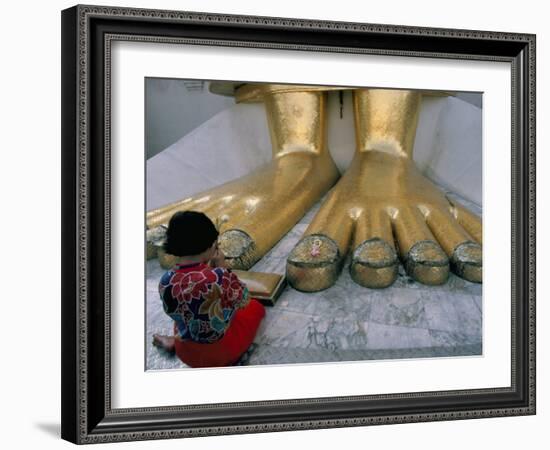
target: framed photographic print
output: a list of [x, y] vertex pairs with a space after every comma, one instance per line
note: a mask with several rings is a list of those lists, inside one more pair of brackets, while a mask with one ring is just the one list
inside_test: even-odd
[[88, 6], [76, 6], [62, 12], [62, 184], [63, 188], [62, 397], [62, 437], [76, 443], [87, 443], [535, 414], [535, 35]]

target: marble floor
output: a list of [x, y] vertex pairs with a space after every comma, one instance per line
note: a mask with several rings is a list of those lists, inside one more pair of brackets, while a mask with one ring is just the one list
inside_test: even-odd
[[[471, 283], [452, 275], [444, 286], [431, 287], [420, 284], [409, 278], [401, 266], [397, 281], [389, 288], [378, 290], [361, 287], [352, 281], [348, 270], [349, 260], [335, 286], [318, 293], [303, 293], [287, 287], [273, 307], [266, 308], [266, 316], [249, 351], [240, 361], [240, 365], [254, 365], [323, 362], [482, 355], [482, 285]], [[186, 368], [180, 360], [161, 351], [151, 345], [153, 333], [171, 334], [171, 320], [164, 314], [157, 292], [158, 281], [163, 272], [156, 259], [147, 262], [146, 330], [147, 336], [146, 363], [147, 370]], [[320, 201], [279, 243], [251, 269], [284, 274], [287, 257], [320, 206]], [[478, 206], [450, 194], [476, 213], [482, 214]]]

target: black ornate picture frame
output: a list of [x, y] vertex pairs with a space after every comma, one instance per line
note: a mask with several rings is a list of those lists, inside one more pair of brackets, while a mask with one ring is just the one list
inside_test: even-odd
[[[62, 12], [62, 437], [76, 444], [323, 428], [535, 414], [535, 35], [526, 34], [319, 21], [91, 6], [76, 6]], [[110, 219], [110, 45], [115, 40], [213, 45], [326, 52], [337, 52], [507, 62], [511, 64], [512, 138], [512, 295], [511, 386], [484, 389], [338, 397], [128, 409], [113, 409], [111, 405], [111, 324]]]

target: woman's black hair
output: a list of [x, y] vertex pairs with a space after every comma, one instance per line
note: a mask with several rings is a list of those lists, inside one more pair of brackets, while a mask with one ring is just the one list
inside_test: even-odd
[[204, 213], [193, 211], [176, 212], [170, 219], [166, 235], [166, 240], [164, 244], [164, 250], [171, 255], [180, 256], [198, 255], [208, 249], [217, 239], [219, 234], [214, 224]]

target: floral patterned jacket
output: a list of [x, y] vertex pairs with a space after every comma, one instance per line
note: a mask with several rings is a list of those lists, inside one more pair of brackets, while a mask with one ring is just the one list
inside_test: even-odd
[[159, 292], [165, 313], [173, 319], [175, 323], [176, 337], [201, 343], [211, 343], [220, 339], [228, 328], [235, 311], [249, 303], [248, 289], [233, 272], [224, 268], [213, 268], [204, 263], [186, 265], [178, 264], [162, 276], [159, 285]]

